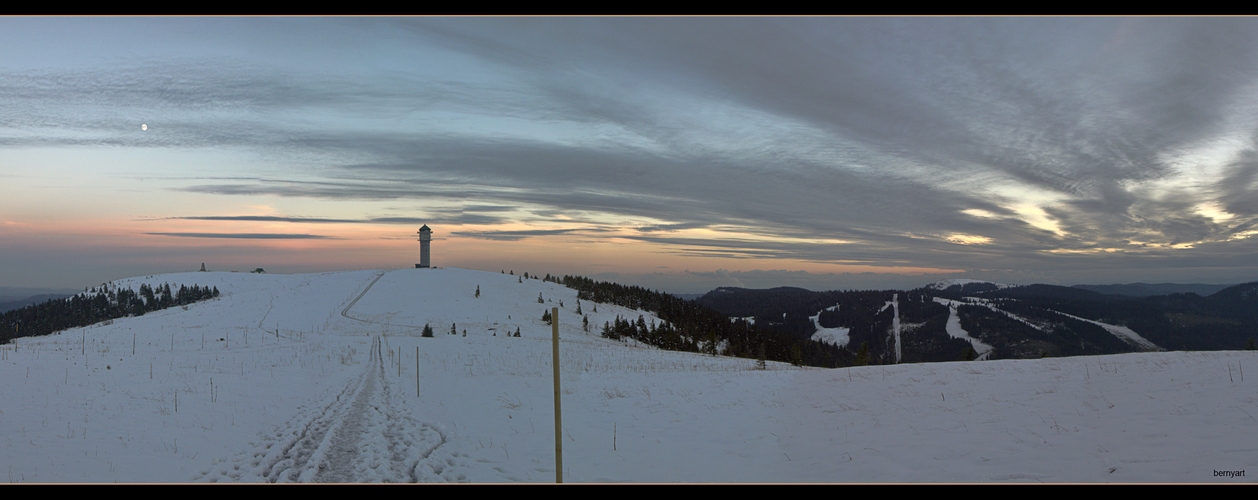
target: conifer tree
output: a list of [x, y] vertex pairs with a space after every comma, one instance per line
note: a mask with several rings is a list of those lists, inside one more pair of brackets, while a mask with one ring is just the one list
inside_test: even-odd
[[856, 360], [856, 365], [861, 366], [868, 365], [870, 358], [870, 353], [868, 343], [866, 340], [861, 346], [857, 353]]

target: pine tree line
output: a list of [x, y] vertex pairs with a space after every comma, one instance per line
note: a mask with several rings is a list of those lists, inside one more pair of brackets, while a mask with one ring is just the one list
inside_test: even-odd
[[613, 304], [627, 308], [650, 311], [665, 322], [647, 327], [642, 318], [635, 322], [619, 318], [613, 323], [608, 321], [603, 327], [603, 336], [614, 339], [629, 338], [664, 349], [711, 353], [753, 359], [759, 359], [762, 347], [764, 359], [811, 366], [832, 367], [849, 366], [855, 363], [855, 355], [843, 348], [801, 338], [777, 330], [758, 327], [741, 320], [734, 320], [716, 311], [689, 300], [636, 286], [629, 286], [608, 282], [599, 282], [581, 276], [565, 276], [557, 282], [578, 291], [579, 300]]
[[149, 312], [176, 306], [181, 306], [219, 296], [218, 288], [181, 285], [176, 291], [167, 283], [154, 288], [142, 283], [138, 292], [129, 288], [92, 287], [89, 291], [66, 298], [53, 300], [0, 314], [0, 343], [6, 343], [14, 338], [45, 335], [66, 329], [81, 327], [108, 320], [130, 316], [139, 316]]

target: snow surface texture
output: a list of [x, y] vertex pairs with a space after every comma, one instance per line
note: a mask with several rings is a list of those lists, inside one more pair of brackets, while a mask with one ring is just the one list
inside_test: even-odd
[[[574, 291], [549, 282], [457, 269], [403, 269], [300, 275], [183, 273], [114, 282], [138, 288], [140, 282], [218, 286], [219, 299], [0, 346], [0, 474], [10, 482], [553, 482], [555, 477], [550, 328], [539, 320], [544, 308], [560, 306], [564, 481], [574, 482], [1252, 482], [1258, 471], [1257, 352], [1156, 352], [1072, 358], [870, 366], [826, 370], [771, 363], [761, 371], [752, 360], [663, 351], [597, 337], [595, 325], [640, 313], [611, 305], [582, 303], [593, 331], [582, 331]], [[437, 332], [433, 338], [418, 337], [426, 322]]]

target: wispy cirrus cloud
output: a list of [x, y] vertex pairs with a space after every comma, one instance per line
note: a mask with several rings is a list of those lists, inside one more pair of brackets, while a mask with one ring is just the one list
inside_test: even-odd
[[143, 234], [149, 235], [194, 238], [237, 239], [289, 240], [290, 239], [339, 239], [338, 237], [325, 235], [270, 233], [198, 233], [176, 232], [152, 232]]
[[[11, 19], [0, 22], [0, 46], [25, 46], [0, 68], [0, 151], [13, 155], [32, 150], [130, 156], [84, 163], [83, 174], [145, 179], [145, 195], [213, 200], [220, 204], [194, 214], [240, 214], [238, 199], [281, 200], [288, 215], [145, 215], [143, 220], [315, 224], [382, 224], [455, 226], [448, 234], [490, 242], [564, 235], [625, 240], [670, 257], [937, 268], [1052, 270], [1232, 267], [1250, 256], [1258, 211], [1258, 21], [1244, 18], [677, 18], [329, 19]], [[4, 176], [17, 192], [60, 187], [32, 169]], [[139, 31], [159, 43], [83, 43], [78, 32], [113, 33], [98, 40], [132, 40]], [[230, 238], [219, 232], [151, 234]], [[209, 150], [226, 158], [211, 165], [199, 155]], [[221, 33], [249, 33], [228, 44]]]
[[527, 238], [533, 237], [563, 235], [570, 234], [584, 234], [601, 232], [603, 230], [592, 228], [569, 228], [567, 229], [513, 230], [487, 231], [458, 231], [452, 232], [453, 235], [472, 238], [501, 241], [516, 241]]

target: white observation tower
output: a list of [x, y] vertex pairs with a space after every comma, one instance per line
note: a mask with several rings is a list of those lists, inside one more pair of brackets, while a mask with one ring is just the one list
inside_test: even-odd
[[430, 245], [432, 237], [432, 231], [426, 224], [418, 230], [420, 245], [420, 263], [416, 264], [416, 268], [430, 268]]

